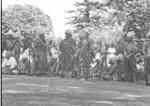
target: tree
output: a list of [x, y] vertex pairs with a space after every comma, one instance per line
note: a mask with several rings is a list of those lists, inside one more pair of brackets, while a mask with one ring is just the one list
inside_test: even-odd
[[[68, 23], [73, 25], [77, 30], [77, 32], [80, 32], [82, 30], [91, 30], [90, 32], [94, 33], [95, 31], [101, 33], [100, 30], [106, 29], [111, 29], [115, 30], [117, 34], [123, 37], [119, 40], [124, 40], [127, 44], [131, 43], [132, 46], [133, 37], [127, 37], [129, 36], [134, 36], [134, 38], [138, 39], [142, 38], [142, 39], [147, 37], [145, 36], [150, 35], [150, 34], [148, 34], [149, 30], [149, 20], [150, 22], [149, 13], [149, 0], [108, 0], [104, 2], [96, 1], [84, 0], [83, 2], [79, 3], [78, 2], [74, 5], [78, 8], [77, 9], [73, 11], [69, 11], [69, 13], [75, 13], [75, 16], [71, 17], [72, 20]], [[97, 36], [103, 35], [97, 33]], [[88, 15], [86, 14], [84, 13], [88, 13]], [[94, 35], [95, 36], [93, 33], [92, 36]]]
[[[122, 37], [118, 43], [120, 42], [124, 42], [122, 46], [122, 47], [127, 48], [131, 48], [131, 50], [134, 48], [140, 49], [140, 50], [144, 48], [145, 45], [144, 44], [148, 38], [149, 34], [148, 35], [150, 28], [149, 30], [150, 18], [150, 14], [149, 9], [150, 1], [148, 0], [108, 0], [108, 1], [105, 6], [109, 8], [107, 9], [112, 9], [114, 10], [113, 15], [112, 22], [113, 20], [112, 25], [113, 27], [117, 27], [117, 31], [119, 29], [121, 35], [122, 33]], [[135, 47], [132, 47], [134, 42], [135, 46], [134, 44]], [[122, 45], [117, 45], [120, 46]], [[124, 41], [121, 41], [122, 40]]]
[[[49, 16], [45, 14], [37, 7], [30, 5], [10, 5], [10, 6], [2, 11], [2, 29], [3, 49], [9, 50], [13, 50], [17, 44], [20, 46], [15, 48], [19, 48], [22, 46], [24, 49], [29, 48], [30, 48], [34, 40], [39, 39], [39, 36], [37, 36], [39, 33], [44, 32], [48, 33], [53, 31], [53, 28], [50, 16]], [[10, 32], [12, 32], [14, 36], [5, 36]], [[8, 38], [9, 37], [11, 38]], [[15, 38], [12, 38], [13, 37]]]
[[[96, 30], [112, 28], [116, 21], [119, 23], [121, 22], [124, 17], [123, 16], [124, 14], [120, 12], [119, 13], [117, 9], [116, 11], [113, 7], [117, 7], [115, 6], [111, 6], [109, 5], [113, 2], [110, 3], [110, 1], [105, 2], [95, 1], [88, 0], [84, 0], [84, 1], [80, 3], [78, 2], [75, 3], [76, 9], [74, 10], [68, 11], [68, 13], [74, 13], [74, 16], [73, 16], [69, 18], [71, 20], [67, 23], [73, 25], [76, 31], [76, 32], [80, 32], [82, 30], [92, 30], [89, 32], [92, 32]], [[116, 2], [117, 4], [117, 1]]]
[[83, 2], [77, 2], [75, 3], [76, 9], [74, 10], [68, 11], [69, 15], [70, 13], [74, 13], [74, 16], [68, 18], [69, 20], [70, 21], [66, 24], [70, 24], [74, 26], [76, 31], [77, 32], [85, 28], [92, 27], [100, 27], [100, 20], [102, 16], [102, 14], [100, 14], [106, 10], [103, 7], [102, 9], [103, 4], [99, 3], [101, 2], [88, 0], [83, 0]]
[[91, 9], [89, 4], [90, 4], [89, 0], [84, 0], [84, 1], [80, 3], [78, 2], [75, 3], [75, 6], [78, 8], [75, 10], [68, 11], [68, 13], [75, 13], [75, 16], [71, 17], [69, 17], [70, 20], [71, 21], [66, 24], [70, 24], [74, 26], [74, 28], [75, 26], [77, 31], [78, 29], [78, 31], [86, 27], [90, 21], [90, 11]]
[[[150, 1], [148, 0], [136, 0], [138, 1], [134, 1], [130, 2], [130, 11], [126, 11], [126, 25], [125, 23], [123, 31], [125, 32], [125, 37], [127, 38], [131, 38], [131, 42], [133, 42], [137, 43], [136, 48], [137, 46], [137, 49], [142, 51], [146, 56], [146, 51], [147, 51], [146, 49], [147, 41], [149, 38], [148, 39], [148, 34], [150, 30], [150, 15], [149, 8], [150, 10], [149, 5]], [[131, 37], [130, 34], [132, 31], [133, 33], [133, 34]]]
[[29, 5], [10, 5], [10, 6], [2, 11], [2, 28], [4, 29], [2, 29], [5, 34], [9, 29], [12, 29], [14, 31], [20, 31], [18, 32], [24, 31], [25, 33], [29, 33], [35, 31], [33, 30], [38, 30], [38, 27], [41, 27], [43, 31], [47, 31], [49, 32], [53, 30], [53, 29], [50, 16], [49, 16], [45, 14], [37, 7], [36, 7]]

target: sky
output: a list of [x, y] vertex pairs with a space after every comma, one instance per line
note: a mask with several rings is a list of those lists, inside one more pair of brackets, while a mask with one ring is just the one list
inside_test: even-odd
[[4, 9], [8, 7], [9, 5], [18, 4], [25, 5], [23, 4], [28, 4], [36, 6], [41, 9], [44, 13], [49, 15], [51, 17], [53, 26], [54, 28], [54, 35], [57, 37], [62, 37], [62, 38], [64, 37], [64, 33], [66, 29], [70, 29], [72, 27], [68, 25], [66, 25], [64, 24], [68, 21], [65, 18], [69, 16], [70, 15], [65, 12], [66, 11], [68, 11], [76, 8], [75, 7], [73, 4], [77, 1], [84, 1], [82, 0], [3, 0], [2, 3], [2, 8]]

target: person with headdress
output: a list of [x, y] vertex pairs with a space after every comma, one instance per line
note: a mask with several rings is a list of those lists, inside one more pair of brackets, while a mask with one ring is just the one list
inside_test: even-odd
[[131, 53], [129, 55], [125, 56], [124, 61], [124, 66], [125, 70], [124, 68], [125, 74], [125, 80], [129, 82], [136, 82], [137, 81], [136, 76], [137, 71], [136, 62], [135, 53], [136, 55], [137, 51], [131, 50]]
[[75, 51], [75, 47], [76, 43], [74, 39], [72, 37], [72, 31], [70, 30], [66, 30], [65, 35], [65, 39], [61, 41], [60, 46], [61, 55], [60, 56], [61, 70], [63, 76], [64, 76], [71, 71], [72, 67], [71, 69], [72, 66], [72, 63]]
[[32, 74], [38, 74], [36, 75], [45, 74], [47, 73], [47, 45], [45, 39], [44, 33], [39, 33], [39, 38], [37, 38], [34, 42], [33, 49], [34, 47], [33, 53], [34, 51], [33, 55], [34, 53], [33, 66], [33, 70]]
[[80, 72], [84, 74], [85, 75], [83, 75], [85, 80], [89, 79], [88, 78], [89, 71], [91, 59], [91, 47], [89, 39], [89, 33], [87, 32], [82, 33], [84, 34], [83, 37], [79, 38], [81, 39], [79, 50], [79, 59], [80, 69], [81, 69], [79, 73], [78, 74], [78, 78], [80, 74]]
[[7, 51], [6, 56], [3, 60], [2, 63], [2, 73], [6, 73], [10, 74], [11, 73], [15, 70], [16, 70], [17, 66], [17, 64], [16, 60], [12, 55], [10, 51]]

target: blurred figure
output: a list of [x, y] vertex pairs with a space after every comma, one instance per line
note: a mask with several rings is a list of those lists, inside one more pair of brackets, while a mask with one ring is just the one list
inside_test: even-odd
[[50, 63], [51, 69], [51, 73], [57, 75], [58, 74], [59, 64], [59, 52], [55, 44], [52, 44], [52, 47], [50, 49], [50, 58], [51, 56]]
[[48, 51], [46, 42], [45, 38], [44, 33], [40, 33], [39, 36], [39, 38], [34, 41], [33, 50], [34, 48], [33, 53], [34, 53], [33, 56], [34, 54], [33, 65], [33, 70], [32, 74], [41, 75], [46, 75], [48, 70], [47, 67], [48, 66], [47, 55], [48, 55], [47, 52], [48, 54], [47, 49]]
[[2, 63], [2, 73], [5, 73], [10, 74], [15, 70], [17, 69], [17, 64], [16, 59], [12, 56], [10, 51], [9, 50], [6, 54], [6, 58], [5, 56], [4, 59]]
[[81, 40], [79, 50], [79, 57], [80, 71], [81, 69], [80, 73], [83, 73], [84, 79], [87, 80], [88, 78], [89, 73], [90, 69], [90, 65], [92, 60], [91, 57], [91, 47], [89, 39], [89, 33], [85, 32], [83, 37], [81, 37]]
[[101, 75], [101, 60], [102, 58], [100, 53], [98, 51], [95, 55], [95, 59], [94, 57], [93, 62], [91, 65], [93, 78], [95, 78], [95, 76], [96, 76], [100, 77]]
[[65, 34], [66, 38], [65, 39], [61, 41], [60, 46], [60, 53], [61, 51], [60, 59], [61, 69], [61, 73], [63, 77], [66, 76], [68, 76], [67, 73], [70, 73], [72, 68], [73, 61], [75, 50], [76, 43], [74, 39], [72, 37], [72, 31], [70, 30], [66, 30]]
[[111, 65], [110, 66], [110, 61], [114, 62], [116, 59], [116, 54], [115, 56], [116, 50], [112, 44], [112, 46], [108, 48], [107, 61], [107, 66], [110, 67]]
[[146, 72], [145, 71], [146, 75], [146, 85], [150, 85], [150, 56], [147, 56], [145, 59], [145, 70]]
[[125, 71], [125, 80], [129, 82], [136, 82], [137, 81], [136, 76], [137, 70], [138, 70], [136, 66], [136, 61], [135, 57], [134, 53], [135, 55], [134, 51], [131, 52], [134, 52], [130, 55], [125, 57], [124, 63]]
[[6, 56], [7, 50], [4, 50], [2, 53], [2, 58], [5, 58]]
[[32, 58], [31, 53], [28, 52], [31, 52], [29, 48], [25, 49], [24, 52], [22, 49], [21, 51], [22, 53], [20, 55], [20, 60], [19, 58], [20, 62], [20, 72], [23, 74], [30, 74], [30, 67], [31, 69], [30, 65], [31, 67], [30, 63], [31, 65], [33, 61]]

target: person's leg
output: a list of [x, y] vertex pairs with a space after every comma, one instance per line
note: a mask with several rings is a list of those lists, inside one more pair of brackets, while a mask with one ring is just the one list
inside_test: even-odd
[[79, 79], [80, 77], [81, 69], [81, 65], [80, 62], [81, 64], [80, 58], [81, 60], [80, 56], [78, 56], [76, 62], [76, 75], [77, 73], [76, 78]]
[[149, 86], [150, 84], [150, 55], [148, 58], [148, 65], [147, 63], [148, 69], [147, 67], [148, 73], [148, 82], [147, 82]]
[[60, 65], [61, 71], [60, 72], [60, 76], [63, 77], [65, 76], [65, 66], [66, 68], [65, 59], [65, 55], [62, 53], [60, 61]]
[[25, 65], [24, 69], [24, 73], [29, 75], [30, 73], [30, 64], [27, 58], [24, 60], [24, 67]]
[[114, 72], [115, 80], [118, 81], [119, 80], [118, 73], [119, 68], [117, 64], [114, 68]]
[[39, 68], [37, 67], [39, 67], [38, 64], [38, 60], [34, 59], [33, 62], [33, 67], [31, 73], [31, 75], [37, 74], [35, 73], [37, 72]]
[[138, 80], [137, 76], [137, 72], [134, 72], [133, 74], [133, 78], [134, 82], [137, 82]]
[[83, 68], [84, 74], [84, 79], [87, 80], [89, 76], [89, 68], [88, 64], [86, 65], [84, 65], [84, 70]]
[[56, 75], [58, 75], [60, 67], [60, 62], [58, 61], [56, 61]]
[[43, 53], [41, 53], [39, 59], [39, 74], [42, 74], [44, 71], [45, 62]]
[[77, 79], [80, 79], [81, 75], [81, 69], [82, 71], [81, 66], [78, 66], [77, 75]]
[[76, 70], [76, 75], [77, 73], [76, 78], [79, 79], [80, 77], [81, 71], [81, 67], [78, 63]]
[[55, 71], [56, 67], [56, 59], [52, 58], [51, 61], [51, 73], [54, 74], [56, 70]]
[[38, 75], [41, 75], [39, 76], [44, 75], [45, 75], [47, 70], [46, 69], [47, 63], [46, 58], [44, 54], [44, 52], [41, 52], [40, 54], [38, 64], [39, 62], [38, 66], [39, 65]]
[[115, 79], [113, 80], [118, 81], [119, 80], [118, 75], [118, 73], [116, 71], [114, 74]]
[[64, 76], [66, 77], [70, 77], [70, 76], [69, 73], [70, 75], [70, 70], [69, 70], [71, 63], [71, 59], [70, 55], [65, 54], [67, 55], [65, 55], [64, 66]]

